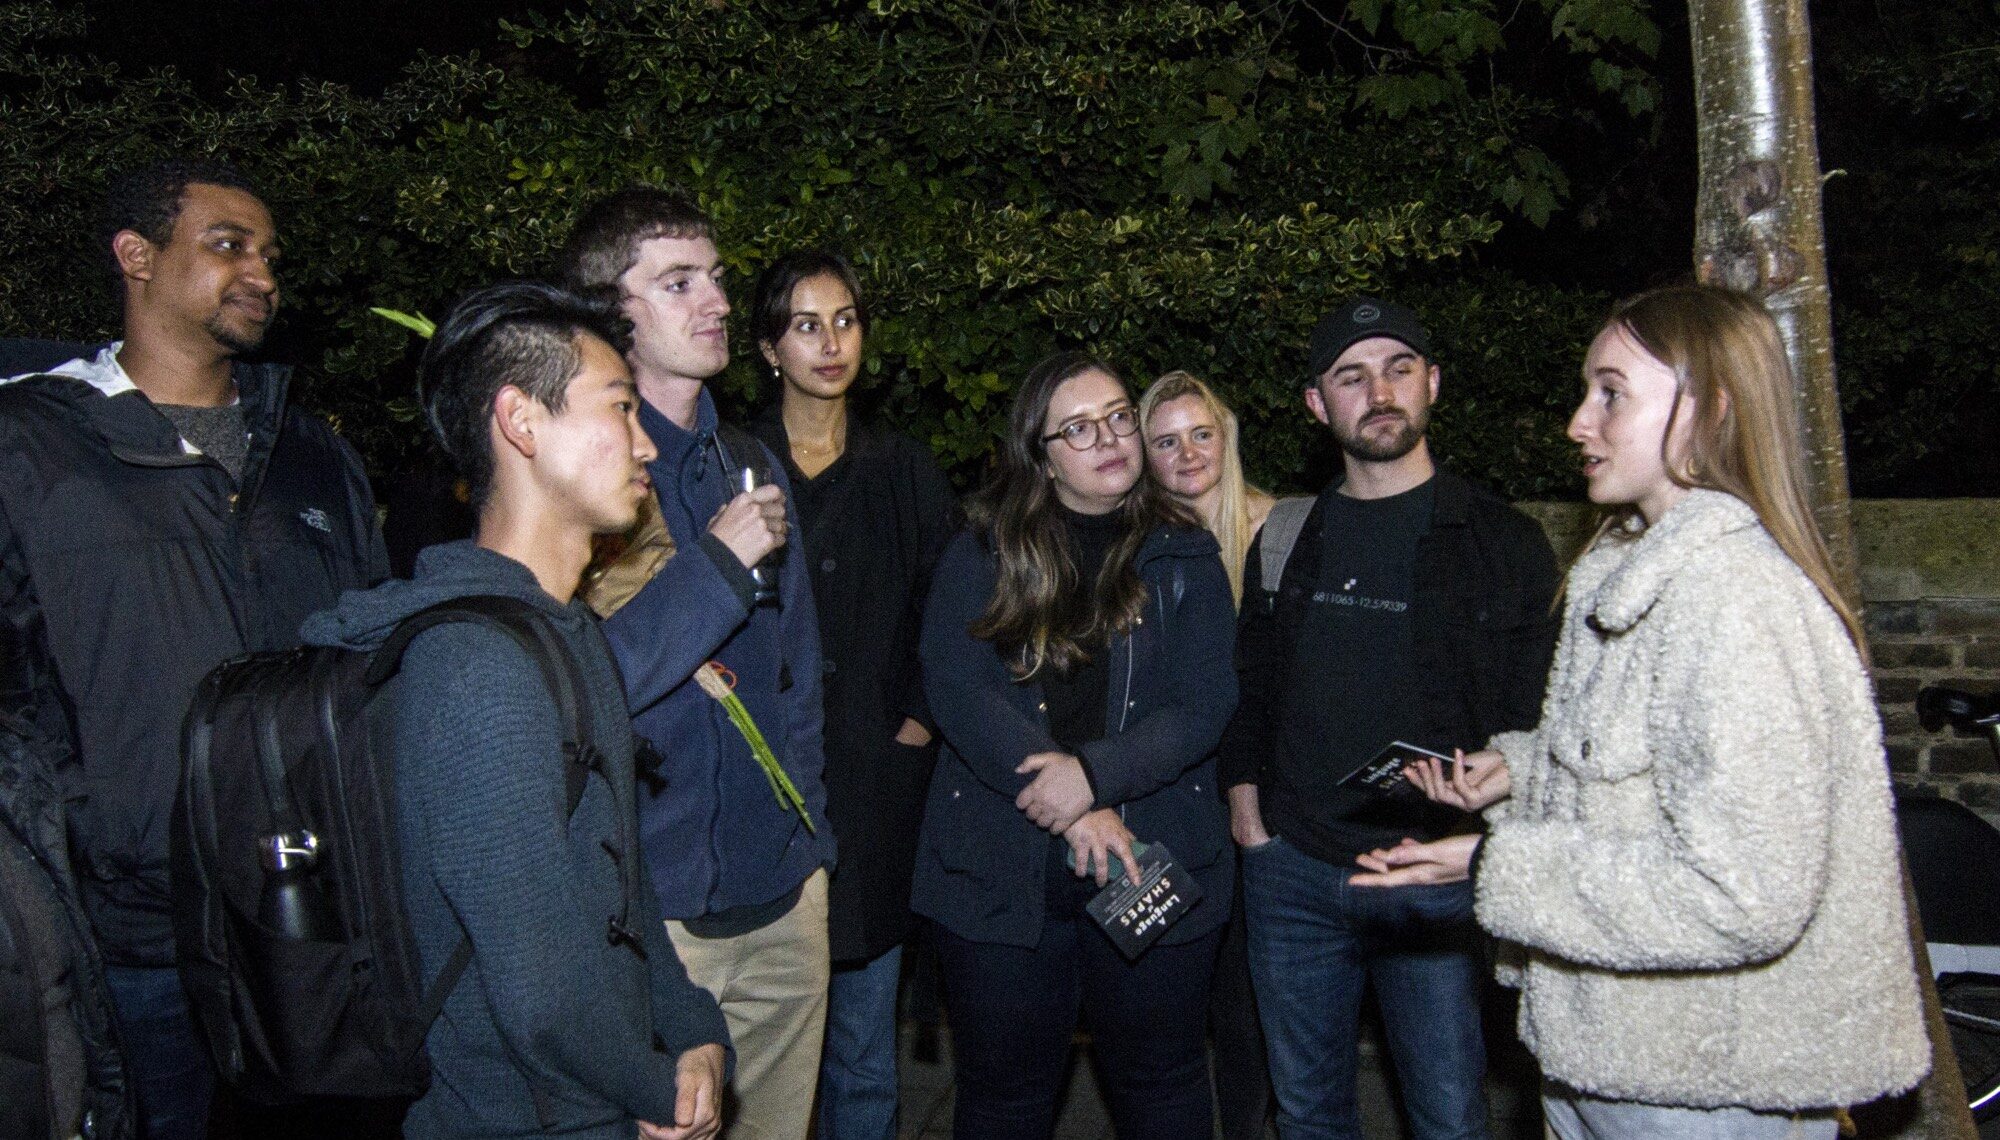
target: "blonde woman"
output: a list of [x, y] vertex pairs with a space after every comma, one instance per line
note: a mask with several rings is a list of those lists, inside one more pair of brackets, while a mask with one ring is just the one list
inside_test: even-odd
[[1539, 726], [1503, 735], [1447, 772], [1434, 762], [1413, 776], [1435, 800], [1487, 812], [1489, 832], [1363, 854], [1355, 885], [1474, 880], [1477, 919], [1513, 952], [1501, 979], [1522, 989], [1521, 1033], [1542, 1062], [1546, 1120], [1561, 1139], [1678, 1135], [1834, 1137], [1834, 1109], [1913, 1087], [1930, 1064], [1899, 882], [1889, 782], [1855, 614], [1835, 588], [1827, 554], [1809, 509], [1791, 376], [1775, 322], [1756, 299], [1727, 290], [1689, 286], [1655, 290], [1621, 304], [1591, 345], [1584, 367], [1584, 398], [1569, 424], [1592, 498], [1612, 516], [1570, 573], [1564, 627]]
[[1218, 541], [1234, 599], [1240, 607], [1243, 592], [1242, 571], [1247, 552], [1276, 500], [1269, 494], [1247, 483], [1242, 473], [1237, 418], [1204, 382], [1184, 370], [1164, 373], [1145, 392], [1140, 403], [1147, 467], [1152, 478], [1177, 500], [1194, 510]]
[[[1277, 499], [1246, 482], [1241, 469], [1238, 419], [1205, 382], [1181, 369], [1157, 377], [1139, 401], [1148, 477], [1196, 514], [1218, 541], [1234, 602], [1242, 606], [1244, 560]], [[1256, 1140], [1264, 1135], [1272, 1098], [1263, 1037], [1252, 992], [1239, 882], [1216, 966], [1208, 1006], [1214, 1084], [1223, 1140]]]

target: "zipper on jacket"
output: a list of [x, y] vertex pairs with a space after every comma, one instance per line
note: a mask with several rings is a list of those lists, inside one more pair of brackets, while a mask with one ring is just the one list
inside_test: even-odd
[[[1135, 657], [1134, 636], [1128, 632], [1124, 637], [1124, 650], [1126, 658], [1126, 674], [1124, 691], [1120, 706], [1118, 730], [1121, 734], [1125, 730], [1132, 705], [1132, 691]], [[1126, 803], [1120, 803], [1117, 809], [1122, 823], [1126, 819]]]
[[[228, 470], [211, 457], [200, 453], [162, 454], [136, 451], [117, 444], [110, 444], [110, 451], [114, 458], [134, 466], [161, 470], [202, 467], [210, 467], [228, 477]], [[242, 528], [250, 507], [242, 488], [233, 477], [230, 483], [236, 488], [227, 497], [228, 538], [234, 555], [234, 567], [247, 578], [254, 575], [247, 561]], [[259, 641], [253, 635], [251, 616], [245, 610], [241, 591], [225, 591], [225, 598], [235, 625], [239, 644], [243, 652], [253, 651]]]

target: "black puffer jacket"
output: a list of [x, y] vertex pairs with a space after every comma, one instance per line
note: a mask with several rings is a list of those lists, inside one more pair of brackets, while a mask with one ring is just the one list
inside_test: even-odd
[[79, 1135], [94, 1140], [130, 1140], [135, 1121], [100, 960], [79, 902], [65, 844], [61, 804], [49, 779], [48, 744], [25, 723], [0, 717], [0, 1136], [37, 1140], [62, 1140]]
[[356, 453], [321, 422], [285, 404], [287, 369], [239, 365], [235, 373], [250, 442], [240, 487], [214, 460], [186, 453], [172, 424], [136, 389], [111, 395], [74, 377], [40, 376], [0, 385], [0, 712], [20, 717], [53, 745], [55, 786], [65, 802], [80, 891], [108, 962], [165, 966], [173, 962], [166, 865], [166, 830], [178, 778], [180, 721], [197, 681], [216, 663], [241, 653], [296, 645], [301, 619], [352, 589], [386, 577], [386, 562], [369, 489]]

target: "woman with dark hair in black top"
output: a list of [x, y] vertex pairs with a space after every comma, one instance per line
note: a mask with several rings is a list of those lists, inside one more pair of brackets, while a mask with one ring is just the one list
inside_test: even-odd
[[893, 1140], [897, 1129], [896, 1002], [902, 944], [914, 925], [908, 904], [916, 832], [936, 750], [916, 668], [920, 610], [933, 567], [955, 524], [956, 507], [949, 485], [928, 450], [902, 434], [851, 416], [848, 396], [860, 367], [866, 319], [854, 270], [831, 252], [803, 251], [779, 259], [759, 280], [752, 317], [758, 348], [771, 368], [779, 396], [752, 429], [786, 465], [802, 527], [793, 556], [806, 558], [818, 611], [823, 660], [827, 809], [838, 844], [838, 863], [829, 888], [829, 935], [833, 962], [819, 1090], [818, 1135], [822, 1140]]
[[[1234, 866], [1211, 754], [1235, 704], [1232, 598], [1215, 540], [1190, 513], [1142, 476], [1138, 412], [1119, 377], [1091, 357], [1067, 352], [1032, 368], [1016, 397], [992, 482], [970, 507], [971, 523], [943, 555], [926, 610], [922, 646], [925, 687], [944, 742], [925, 810], [911, 905], [935, 923], [955, 1063], [955, 1137], [1030, 1140], [1051, 1135], [1072, 1035], [1080, 1020], [1090, 1030], [1107, 1105], [1122, 1140], [1210, 1135], [1212, 1111], [1203, 1044], [1205, 998], [1231, 893]], [[1121, 870], [1138, 878], [1134, 843], [1163, 842], [1203, 897], [1129, 963], [1089, 916], [1085, 903]]]

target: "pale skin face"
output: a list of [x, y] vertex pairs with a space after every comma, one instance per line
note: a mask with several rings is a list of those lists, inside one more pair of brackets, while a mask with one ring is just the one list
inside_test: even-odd
[[634, 324], [633, 347], [630, 354], [631, 369], [642, 382], [703, 381], [721, 371], [729, 363], [725, 318], [731, 308], [723, 288], [724, 269], [713, 241], [706, 237], [656, 237], [641, 243], [636, 259], [619, 281], [623, 312]]
[[799, 281], [792, 291], [788, 329], [776, 343], [762, 342], [759, 346], [766, 362], [777, 367], [788, 392], [823, 400], [842, 399], [857, 376], [861, 358], [863, 332], [855, 299], [841, 280], [834, 275], [819, 275]]
[[1140, 443], [1137, 433], [1118, 438], [1103, 418], [1116, 414], [1137, 417], [1137, 412], [1121, 382], [1109, 374], [1093, 368], [1063, 381], [1054, 391], [1044, 421], [1042, 435], [1046, 437], [1062, 430], [1068, 424], [1098, 420], [1095, 444], [1079, 451], [1060, 438], [1044, 442], [1045, 460], [1058, 502], [1081, 514], [1105, 514], [1120, 506], [1141, 475]]
[[1216, 489], [1221, 478], [1224, 447], [1223, 431], [1201, 398], [1191, 393], [1160, 403], [1149, 418], [1145, 430], [1147, 465], [1155, 480], [1182, 502], [1195, 503]]
[[[1609, 326], [1599, 333], [1590, 346], [1583, 368], [1584, 396], [1568, 425], [1567, 436], [1581, 446], [1589, 499], [1603, 505], [1634, 505], [1650, 526], [1688, 493], [1669, 476], [1669, 464], [1684, 470], [1695, 414], [1693, 397], [1680, 394], [1674, 371], [1644, 350], [1621, 325]], [[1675, 419], [1671, 441], [1668, 437], [1668, 419]]]
[[530, 399], [523, 410], [535, 447], [535, 465], [540, 483], [549, 489], [553, 502], [573, 512], [576, 520], [594, 533], [617, 533], [635, 523], [639, 506], [652, 489], [645, 467], [658, 453], [638, 419], [639, 397], [630, 372], [620, 354], [603, 340], [587, 335], [577, 339], [581, 368], [568, 384], [563, 412], [557, 413]]
[[1306, 402], [1313, 415], [1331, 429], [1346, 456], [1368, 463], [1386, 463], [1401, 459], [1421, 443], [1429, 421], [1430, 408], [1439, 393], [1440, 371], [1404, 343], [1391, 337], [1371, 337], [1349, 346], [1306, 392]]
[[274, 224], [263, 202], [242, 190], [192, 182], [184, 190], [170, 240], [157, 246], [133, 230], [120, 231], [113, 240], [113, 251], [128, 282], [133, 317], [176, 338], [194, 337], [233, 355], [258, 348], [279, 306], [280, 297], [275, 268], [281, 254]]

